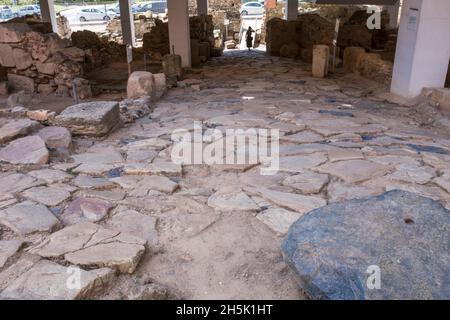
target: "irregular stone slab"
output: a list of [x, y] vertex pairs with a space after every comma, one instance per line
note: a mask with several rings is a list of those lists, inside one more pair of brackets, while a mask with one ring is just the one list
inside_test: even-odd
[[139, 262], [145, 250], [146, 241], [138, 237], [117, 231], [106, 229], [98, 225], [89, 222], [85, 223], [80, 223], [63, 229], [51, 235], [45, 243], [33, 249], [32, 251], [45, 258], [58, 258], [62, 257], [69, 262], [80, 266], [99, 267], [110, 267], [116, 269], [122, 273], [133, 273]]
[[[283, 253], [287, 261], [294, 269], [299, 277], [301, 286], [312, 299], [365, 299], [369, 300], [426, 299], [449, 299], [449, 277], [448, 268], [450, 261], [450, 212], [434, 201], [412, 193], [396, 190], [379, 196], [330, 205], [313, 211], [302, 217], [292, 226], [282, 245]], [[380, 272], [381, 288], [370, 290], [367, 285], [373, 278], [373, 266], [377, 266]]]
[[364, 155], [362, 154], [361, 150], [357, 149], [343, 148], [337, 148], [339, 149], [334, 149], [329, 151], [328, 154], [329, 160], [330, 162], [334, 162], [348, 160], [357, 160], [364, 159]]
[[59, 224], [58, 219], [43, 205], [34, 203], [30, 201], [26, 201], [0, 211], [0, 223], [6, 226], [18, 234], [22, 236], [38, 232], [52, 232]]
[[0, 43], [0, 64], [4, 67], [15, 67], [15, 60], [13, 54], [13, 50], [11, 46], [7, 44], [2, 43], [1, 45]]
[[6, 208], [7, 207], [13, 204], [17, 203], [17, 200], [13, 195], [0, 192], [0, 209]]
[[260, 207], [249, 197], [245, 193], [241, 191], [223, 191], [219, 190], [219, 191], [210, 196], [208, 200], [208, 205], [218, 210], [225, 211], [251, 211], [256, 212], [260, 211]]
[[300, 213], [287, 210], [280, 208], [270, 208], [257, 215], [257, 218], [265, 224], [271, 229], [275, 232], [280, 235], [286, 235], [291, 225], [301, 217]]
[[60, 188], [41, 186], [43, 187], [36, 187], [26, 190], [22, 195], [26, 198], [45, 205], [48, 206], [56, 206], [60, 204], [66, 200], [71, 196], [70, 192]]
[[176, 164], [172, 162], [157, 161], [154, 163], [126, 163], [123, 169], [124, 173], [132, 175], [147, 174], [165, 175], [174, 176], [182, 176], [182, 167], [180, 164]]
[[113, 206], [110, 202], [104, 200], [93, 198], [85, 198], [81, 197], [73, 200], [67, 207], [61, 217], [62, 222], [66, 225], [71, 225], [76, 223], [89, 221], [93, 222], [97, 222], [103, 219], [107, 215], [109, 211]]
[[[65, 267], [53, 262], [45, 260], [41, 260], [30, 269], [15, 280], [0, 294], [1, 299], [39, 300], [66, 300], [85, 299], [99, 293], [111, 282], [114, 277], [114, 271], [108, 268], [105, 268], [87, 271], [80, 269], [68, 269], [71, 267]], [[80, 288], [74, 284], [73, 288], [68, 285], [70, 276], [74, 274], [76, 270], [79, 270], [80, 280]]]
[[23, 242], [22, 240], [0, 240], [0, 269], [4, 267], [9, 258], [13, 256], [20, 248], [22, 246]]
[[108, 179], [99, 177], [93, 177], [89, 176], [79, 175], [71, 183], [80, 188], [86, 189], [103, 190], [111, 189], [117, 186], [114, 183], [109, 181]]
[[288, 177], [281, 183], [284, 185], [295, 189], [299, 191], [304, 194], [315, 194], [320, 192], [324, 186], [324, 185], [328, 183], [329, 179], [328, 175], [324, 174], [320, 174], [313, 172], [308, 171], [292, 176]]
[[387, 175], [386, 178], [389, 179], [401, 181], [409, 183], [426, 184], [431, 181], [431, 180], [436, 175], [435, 170], [430, 167], [425, 166], [407, 165], [403, 165], [398, 167], [397, 166], [397, 170], [391, 174]]
[[78, 174], [90, 175], [93, 176], [100, 177], [106, 174], [111, 171], [120, 167], [121, 166], [117, 164], [95, 163], [83, 163], [72, 170], [73, 173]]
[[123, 160], [121, 153], [115, 150], [108, 149], [101, 149], [94, 152], [90, 152], [77, 154], [72, 156], [74, 162], [86, 164], [87, 163], [104, 163], [106, 164], [122, 162]]
[[304, 131], [291, 135], [287, 135], [280, 137], [280, 141], [284, 141], [296, 143], [311, 143], [320, 142], [324, 140], [322, 136], [311, 131]]
[[258, 195], [271, 202], [281, 207], [292, 210], [296, 211], [302, 214], [308, 212], [312, 210], [326, 205], [326, 201], [321, 198], [312, 196], [308, 196], [271, 190], [263, 187], [245, 187], [244, 191], [254, 194]]
[[134, 162], [149, 162], [153, 161], [156, 156], [158, 155], [159, 151], [151, 149], [145, 148], [139, 149], [141, 148], [127, 148], [126, 150], [125, 148], [127, 155], [127, 161]]
[[318, 171], [322, 173], [327, 173], [337, 177], [349, 183], [353, 183], [360, 182], [373, 178], [385, 175], [388, 171], [389, 167], [373, 162], [366, 160], [350, 160], [348, 161], [343, 161], [332, 163], [328, 163], [317, 168], [317, 172]]
[[33, 267], [37, 262], [41, 260], [41, 256], [30, 254], [25, 252], [21, 254], [19, 259], [7, 268], [3, 270], [0, 274], [0, 293], [11, 283], [16, 279]]
[[63, 148], [70, 148], [72, 141], [72, 137], [70, 132], [67, 128], [61, 127], [56, 127], [52, 126], [50, 127], [46, 127], [40, 130], [37, 134], [39, 136], [43, 139], [47, 147], [52, 149]]
[[119, 189], [114, 189], [116, 190], [82, 190], [77, 193], [79, 196], [87, 198], [95, 198], [104, 200], [109, 201], [119, 201], [124, 199], [126, 195], [127, 194], [123, 191]]
[[328, 158], [327, 158], [326, 154], [322, 153], [314, 153], [309, 155], [295, 156], [281, 157], [279, 163], [279, 171], [297, 173], [320, 165], [326, 162]]
[[104, 136], [115, 126], [120, 122], [120, 116], [119, 105], [117, 102], [103, 101], [95, 101], [71, 106], [67, 108], [59, 115], [55, 119], [55, 124], [58, 126], [66, 127], [75, 135], [98, 136]]
[[155, 79], [152, 73], [144, 71], [135, 71], [129, 76], [127, 84], [127, 95], [128, 99], [135, 99], [139, 98], [143, 96], [147, 96], [152, 97], [152, 101], [156, 99], [156, 90]]
[[0, 42], [3, 43], [16, 43], [20, 42], [25, 39], [25, 34], [28, 32], [32, 31], [30, 27], [25, 23], [4, 23], [0, 25]]
[[450, 171], [448, 172], [446, 172], [441, 176], [434, 179], [433, 182], [449, 193], [450, 193]]
[[25, 50], [18, 48], [13, 48], [13, 53], [15, 61], [16, 68], [19, 70], [24, 70], [28, 68], [33, 64], [33, 60], [30, 53]]
[[37, 170], [29, 172], [28, 174], [33, 177], [37, 179], [43, 180], [49, 184], [51, 184], [59, 182], [67, 182], [71, 180], [73, 176], [65, 172], [60, 170], [46, 169], [40, 169], [42, 170]]
[[8, 173], [0, 175], [0, 192], [5, 193], [15, 193], [20, 192], [29, 188], [43, 184], [42, 181], [39, 181], [32, 177], [24, 174], [18, 173]]
[[3, 144], [22, 136], [28, 135], [31, 132], [37, 129], [40, 125], [38, 122], [27, 119], [0, 119], [0, 144]]
[[147, 240], [148, 244], [152, 244], [156, 242], [158, 237], [156, 228], [157, 218], [147, 215], [138, 212], [134, 210], [124, 209], [126, 210], [121, 210], [114, 214], [112, 218], [108, 221], [107, 225], [112, 229], [118, 230], [125, 233], [131, 234], [138, 237]]
[[15, 91], [23, 91], [26, 93], [34, 93], [35, 89], [35, 83], [33, 79], [29, 77], [21, 75], [9, 73], [7, 75], [8, 83], [12, 90]]
[[339, 182], [333, 181], [328, 184], [327, 191], [328, 196], [330, 202], [338, 202], [353, 199], [361, 198], [371, 196], [376, 196], [382, 194], [385, 190], [384, 186], [367, 185], [344, 183], [346, 182]]
[[178, 184], [172, 181], [168, 178], [163, 176], [147, 176], [140, 180], [137, 186], [137, 188], [142, 188], [148, 190], [154, 190], [162, 192], [171, 194], [172, 193], [178, 188]]
[[0, 150], [0, 161], [8, 162], [14, 164], [46, 164], [49, 159], [49, 154], [48, 150], [45, 145], [44, 141], [38, 136], [29, 136], [27, 137], [21, 138], [9, 143], [6, 147]]

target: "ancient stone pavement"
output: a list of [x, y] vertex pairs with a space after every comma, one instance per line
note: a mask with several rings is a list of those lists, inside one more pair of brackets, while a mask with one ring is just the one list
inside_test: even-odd
[[[434, 199], [450, 210], [450, 144], [449, 133], [427, 109], [408, 108], [386, 102], [380, 95], [387, 89], [357, 76], [336, 74], [326, 79], [311, 78], [310, 66], [290, 60], [266, 57], [259, 53], [231, 53], [209, 62], [201, 69], [191, 71], [183, 81], [158, 102], [150, 115], [113, 132], [105, 138], [73, 137], [74, 153], [65, 160], [48, 154], [33, 141], [18, 141], [34, 147], [33, 156], [39, 160], [50, 156], [50, 163], [27, 165], [3, 162], [0, 177], [0, 298], [86, 298], [162, 299], [167, 298], [223, 298], [296, 299], [304, 297], [297, 289], [294, 274], [282, 259], [281, 248], [282, 238], [292, 223], [311, 210], [340, 201], [381, 194], [394, 189], [409, 191]], [[195, 121], [204, 121], [204, 128], [278, 128], [280, 132], [280, 171], [273, 176], [261, 176], [259, 166], [177, 165], [171, 162], [172, 132], [181, 128], [192, 129]], [[67, 278], [77, 273], [73, 266], [82, 266], [80, 285], [67, 286]]]

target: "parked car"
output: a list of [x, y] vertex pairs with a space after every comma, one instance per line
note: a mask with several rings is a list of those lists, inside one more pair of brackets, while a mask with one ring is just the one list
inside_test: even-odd
[[28, 6], [21, 7], [17, 12], [18, 16], [21, 17], [26, 15], [30, 15], [35, 14], [40, 15], [41, 13], [40, 7], [37, 5], [26, 5]]
[[0, 20], [1, 22], [6, 21], [13, 18], [14, 16], [12, 9], [8, 6], [0, 6]]
[[81, 8], [77, 14], [80, 22], [91, 21], [95, 21], [102, 20], [107, 21], [115, 17], [116, 16], [116, 12], [111, 9], [106, 11], [104, 10], [99, 9], [95, 8]]
[[260, 15], [264, 14], [265, 9], [264, 8], [264, 4], [259, 2], [248, 2], [244, 4], [243, 4], [241, 8], [241, 15]]
[[[132, 4], [131, 9], [132, 13], [134, 13], [139, 12], [139, 10], [141, 6], [140, 4]], [[120, 5], [118, 4], [111, 10], [115, 11], [116, 14], [120, 14]]]
[[147, 12], [149, 11], [153, 13], [159, 14], [166, 13], [167, 7], [167, 2], [163, 1], [155, 1], [142, 5], [138, 12]]

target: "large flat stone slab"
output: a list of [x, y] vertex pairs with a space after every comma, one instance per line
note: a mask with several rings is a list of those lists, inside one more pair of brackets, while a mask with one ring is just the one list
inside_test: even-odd
[[41, 187], [35, 187], [27, 190], [21, 195], [28, 199], [43, 204], [47, 206], [56, 206], [60, 204], [66, 200], [71, 196], [70, 192], [60, 188], [43, 186]]
[[30, 201], [26, 201], [0, 211], [0, 223], [11, 229], [16, 233], [20, 235], [26, 235], [38, 232], [52, 232], [59, 224], [58, 219], [43, 205], [34, 203]]
[[208, 205], [213, 208], [217, 210], [224, 211], [251, 211], [255, 212], [260, 211], [259, 206], [246, 194], [240, 190], [235, 191], [229, 190], [224, 191], [220, 190], [219, 191], [210, 196], [208, 200]]
[[97, 136], [104, 136], [115, 126], [120, 122], [120, 116], [119, 105], [117, 102], [101, 101], [97, 101], [93, 102], [83, 103], [68, 107], [59, 115], [55, 119], [55, 125], [68, 128], [74, 135]]
[[61, 218], [62, 222], [66, 225], [70, 225], [75, 224], [81, 222], [97, 222], [103, 219], [107, 215], [109, 211], [113, 206], [110, 202], [101, 199], [95, 198], [78, 197], [68, 204]]
[[38, 122], [27, 119], [0, 119], [0, 144], [3, 144], [22, 136], [26, 135], [35, 130], [41, 125]]
[[317, 168], [317, 172], [318, 171], [322, 173], [327, 173], [337, 177], [349, 183], [355, 183], [364, 181], [385, 175], [388, 171], [389, 167], [381, 164], [366, 160], [349, 160], [347, 161], [341, 161], [332, 163], [328, 163]]
[[303, 214], [312, 210], [326, 205], [326, 200], [319, 197], [311, 196], [307, 196], [293, 193], [283, 192], [277, 191], [262, 187], [247, 187], [243, 190], [251, 194], [260, 196], [265, 199], [281, 207], [298, 212], [298, 213]]
[[4, 267], [9, 258], [11, 257], [19, 250], [23, 243], [23, 241], [19, 240], [0, 240], [0, 269]]
[[34, 248], [33, 252], [45, 258], [59, 258], [64, 257], [65, 260], [76, 265], [92, 267], [109, 267], [117, 269], [120, 273], [133, 273], [139, 261], [145, 250], [146, 240], [118, 231], [107, 229], [92, 223], [86, 222], [67, 227], [51, 235], [45, 243], [41, 244], [38, 248]]
[[[284, 255], [299, 277], [301, 287], [314, 299], [450, 299], [450, 276], [448, 270], [450, 263], [450, 212], [437, 202], [409, 192], [395, 190], [379, 196], [360, 199], [327, 206], [313, 211], [300, 218], [291, 228], [282, 245]], [[376, 267], [380, 272], [380, 289], [366, 284], [377, 285], [373, 280]]]
[[49, 152], [46, 147], [45, 143], [40, 137], [36, 136], [27, 136], [10, 142], [7, 146], [0, 150], [0, 161], [2, 161], [14, 164], [46, 164], [49, 160]]
[[7, 193], [13, 193], [20, 192], [29, 188], [42, 184], [41, 182], [30, 176], [24, 174], [18, 173], [7, 173], [0, 175], [0, 192]]
[[[43, 300], [64, 300], [87, 299], [98, 293], [111, 282], [114, 277], [113, 269], [105, 268], [87, 271], [80, 269], [72, 269], [75, 267], [65, 267], [53, 262], [45, 260], [41, 260], [32, 267], [9, 284], [7, 288], [0, 293], [0, 299]], [[70, 276], [75, 274], [79, 270], [79, 283], [75, 279], [71, 282]]]

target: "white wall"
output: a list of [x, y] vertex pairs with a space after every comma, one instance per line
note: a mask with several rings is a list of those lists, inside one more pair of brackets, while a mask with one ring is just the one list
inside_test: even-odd
[[[450, 56], [450, 0], [405, 0], [403, 6], [400, 24], [391, 90], [394, 93], [407, 98], [413, 98], [419, 96], [423, 87], [443, 87], [445, 82]], [[413, 14], [412, 13], [414, 8], [418, 9], [418, 19], [416, 24], [412, 23]]]

